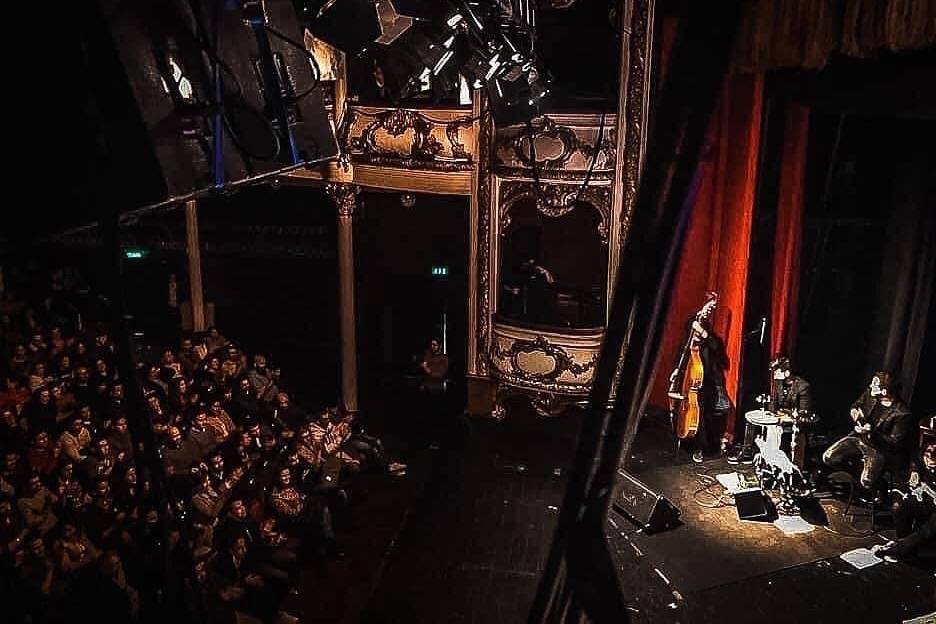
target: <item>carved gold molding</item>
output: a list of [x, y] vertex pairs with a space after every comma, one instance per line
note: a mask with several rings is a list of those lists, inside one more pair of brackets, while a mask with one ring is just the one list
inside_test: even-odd
[[[478, 205], [477, 224], [477, 274], [476, 351], [475, 369], [477, 374], [486, 376], [489, 372], [489, 358], [488, 347], [490, 338], [491, 306], [491, 287], [492, 261], [491, 248], [492, 232], [491, 228], [492, 214], [495, 208], [492, 201], [492, 190], [493, 178], [488, 167], [479, 166], [478, 171], [477, 201]], [[478, 152], [481, 162], [489, 162], [494, 130], [492, 118], [488, 117], [480, 120], [478, 132]]]
[[348, 108], [339, 132], [339, 141], [344, 152], [351, 157], [352, 162], [385, 167], [442, 172], [471, 172], [476, 156], [469, 151], [474, 139], [474, 118], [462, 110], [422, 110], [394, 108], [390, 109], [353, 106]]
[[542, 214], [549, 217], [557, 217], [567, 214], [576, 208], [575, 203], [576, 198], [594, 207], [600, 214], [598, 233], [604, 245], [608, 244], [609, 230], [611, 214], [611, 190], [608, 185], [583, 187], [578, 184], [553, 184], [544, 182], [540, 184], [525, 182], [503, 181], [500, 187], [499, 206], [499, 232], [501, 237], [505, 236], [511, 221], [510, 211], [514, 204], [522, 198], [536, 198], [536, 208]]
[[625, 128], [621, 198], [621, 206], [619, 218], [619, 246], [623, 246], [626, 242], [632, 211], [634, 206], [645, 152], [649, 102], [649, 62], [651, 55], [654, 0], [633, 0], [632, 7], [631, 28], [629, 34], [629, 57], [624, 127]]
[[506, 383], [542, 391], [576, 395], [586, 394], [593, 378], [603, 333], [599, 331], [580, 335], [569, 335], [541, 331], [495, 322], [491, 350], [491, 364], [496, 377]]
[[357, 185], [342, 183], [330, 183], [326, 185], [326, 191], [335, 204], [339, 217], [349, 217], [353, 216], [357, 203], [356, 199], [361, 189]]
[[530, 126], [511, 126], [497, 130], [492, 163], [494, 169], [500, 176], [519, 177], [531, 177], [533, 168], [531, 143], [535, 147], [537, 176], [546, 179], [570, 180], [583, 179], [594, 161], [591, 180], [610, 180], [613, 176], [616, 155], [615, 116], [611, 114], [561, 114], [545, 116], [532, 122]]

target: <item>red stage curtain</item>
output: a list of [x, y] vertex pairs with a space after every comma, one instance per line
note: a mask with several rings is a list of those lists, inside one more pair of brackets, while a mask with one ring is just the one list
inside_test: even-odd
[[[687, 320], [700, 308], [706, 290], [716, 290], [721, 298], [713, 323], [715, 331], [725, 342], [729, 363], [726, 373], [726, 387], [732, 403], [736, 401], [739, 382], [741, 345], [750, 242], [753, 216], [762, 112], [763, 80], [761, 75], [729, 75], [723, 88], [719, 104], [710, 124], [708, 142], [709, 157], [702, 165], [702, 177], [676, 275], [675, 288], [666, 322], [650, 402], [659, 406], [667, 406], [666, 389], [669, 373], [676, 359]], [[725, 425], [725, 435], [733, 440], [735, 416], [733, 408]]]
[[777, 222], [774, 247], [773, 282], [771, 308], [771, 353], [791, 355], [795, 344], [800, 270], [799, 262], [802, 233], [804, 175], [806, 163], [810, 112], [808, 108], [791, 103], [786, 112], [778, 204]]

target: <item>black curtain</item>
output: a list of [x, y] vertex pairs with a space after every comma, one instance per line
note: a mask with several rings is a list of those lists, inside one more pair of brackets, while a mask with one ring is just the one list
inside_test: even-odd
[[892, 138], [895, 149], [891, 153], [893, 178], [885, 234], [881, 274], [876, 307], [871, 329], [867, 366], [869, 374], [876, 370], [890, 371], [899, 382], [902, 398], [918, 410], [933, 411], [936, 406], [914, 403], [917, 385], [926, 382], [920, 368], [927, 331], [935, 331], [931, 310], [936, 258], [936, 159], [933, 155], [933, 136], [919, 131], [925, 124], [897, 123]]
[[932, 153], [934, 120], [818, 113], [811, 128], [808, 167], [799, 340], [796, 347], [799, 370], [813, 385], [815, 399], [825, 424], [834, 430], [848, 427], [847, 405], [858, 396], [874, 371], [891, 371], [900, 384], [900, 393], [918, 417], [936, 412], [936, 346], [936, 322], [932, 300], [936, 270], [936, 170]]

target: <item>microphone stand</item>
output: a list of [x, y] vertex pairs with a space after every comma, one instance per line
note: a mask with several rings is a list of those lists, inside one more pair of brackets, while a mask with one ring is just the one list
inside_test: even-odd
[[[767, 316], [761, 316], [759, 326], [755, 329], [747, 332], [742, 335], [742, 360], [744, 352], [744, 344], [754, 336], [758, 336], [758, 342], [763, 346], [766, 335]], [[745, 386], [745, 376], [743, 366], [739, 380], [736, 411], [743, 413], [743, 402]], [[734, 428], [737, 429], [737, 424]]]

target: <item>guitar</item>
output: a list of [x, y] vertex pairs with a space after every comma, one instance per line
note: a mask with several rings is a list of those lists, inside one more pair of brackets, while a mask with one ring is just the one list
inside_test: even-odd
[[908, 498], [912, 496], [918, 501], [922, 503], [924, 494], [928, 495], [933, 503], [936, 504], [936, 491], [932, 487], [922, 480], [919, 473], [914, 471], [911, 474], [908, 482], [909, 492], [905, 493], [901, 490], [893, 488], [892, 492], [899, 495], [904, 499]]

